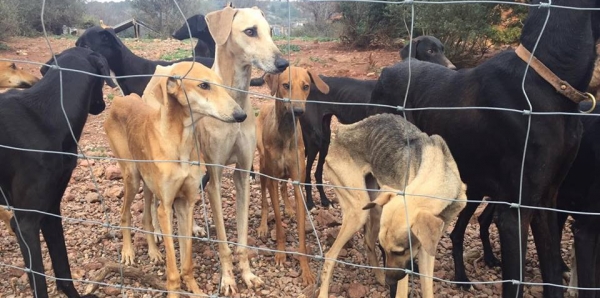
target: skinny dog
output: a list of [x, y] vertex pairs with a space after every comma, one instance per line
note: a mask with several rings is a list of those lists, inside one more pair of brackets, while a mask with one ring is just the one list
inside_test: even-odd
[[[116, 97], [104, 125], [112, 149], [116, 157], [124, 159], [146, 160], [199, 161], [199, 153], [196, 149], [193, 127], [199, 119], [209, 116], [218, 120], [231, 123], [245, 121], [246, 115], [242, 109], [229, 95], [225, 89], [214, 84], [222, 84], [220, 77], [212, 71], [198, 63], [183, 62], [168, 67], [170, 76], [183, 76], [204, 81], [157, 77], [153, 77], [143, 95], [146, 101], [152, 101], [154, 105], [146, 104], [136, 93], [123, 97]], [[150, 215], [150, 207], [153, 203], [153, 193], [161, 203], [157, 211], [161, 230], [165, 233], [164, 238], [166, 254], [167, 279], [166, 288], [170, 291], [178, 290], [180, 286], [180, 275], [177, 269], [173, 239], [172, 218], [174, 208], [178, 219], [178, 226], [181, 266], [181, 276], [189, 290], [195, 294], [203, 294], [194, 278], [191, 241], [194, 205], [196, 201], [196, 195], [204, 170], [196, 165], [173, 162], [139, 163], [119, 160], [119, 165], [123, 172], [125, 191], [121, 214], [121, 221], [124, 243], [122, 251], [122, 263], [133, 264], [134, 254], [131, 244], [131, 217], [130, 206], [139, 187], [140, 180], [144, 180], [144, 227], [146, 231], [153, 231]], [[147, 234], [150, 258], [156, 261], [162, 259], [156, 245], [153, 235]], [[163, 67], [157, 65], [157, 71], [164, 72]], [[168, 297], [178, 297], [178, 294], [170, 293]]]
[[[265, 79], [273, 96], [292, 100], [292, 102], [286, 102], [278, 100], [264, 104], [260, 111], [257, 121], [256, 131], [261, 173], [275, 178], [286, 179], [290, 178], [294, 181], [299, 181], [305, 175], [304, 148], [301, 129], [297, 118], [304, 113], [305, 103], [310, 91], [310, 84], [313, 83], [324, 94], [329, 93], [329, 88], [316, 73], [297, 67], [289, 67], [286, 71], [277, 75], [266, 74]], [[279, 204], [278, 181], [265, 176], [260, 175], [262, 199], [261, 223], [257, 234], [262, 237], [267, 236], [267, 217], [269, 208], [266, 193], [268, 188], [275, 216], [277, 239], [277, 249], [285, 252], [285, 233], [282, 226]], [[305, 222], [306, 212], [304, 202], [299, 185], [294, 185], [294, 192], [296, 204], [297, 224], [299, 239], [299, 253], [306, 254]], [[302, 272], [302, 280], [305, 285], [315, 283], [315, 278], [310, 270], [306, 256], [300, 256], [299, 259]], [[286, 214], [291, 217], [294, 212], [288, 199], [287, 188], [287, 182], [281, 182], [281, 192], [285, 205]], [[283, 265], [286, 259], [285, 253], [275, 253], [275, 265]]]
[[[461, 180], [457, 166], [444, 140], [438, 135], [429, 136], [398, 115], [384, 114], [370, 117], [351, 125], [339, 125], [336, 139], [332, 142], [325, 166], [325, 172], [332, 184], [346, 188], [333, 188], [342, 209], [343, 217], [341, 229], [337, 238], [327, 254], [321, 277], [322, 286], [318, 298], [327, 298], [329, 283], [333, 272], [334, 262], [344, 244], [369, 220], [365, 237], [369, 262], [373, 266], [378, 266], [374, 248], [377, 233], [386, 258], [386, 267], [406, 269], [412, 269], [411, 261], [418, 254], [423, 297], [433, 297], [433, 273], [436, 248], [445, 228], [466, 205], [466, 186]], [[404, 270], [385, 270], [386, 283], [393, 285], [399, 280], [397, 297], [408, 297], [408, 279]], [[383, 187], [379, 195], [358, 189], [372, 188]], [[404, 189], [405, 195], [399, 194]], [[453, 199], [440, 200], [435, 198]]]
[[15, 63], [6, 61], [0, 61], [0, 88], [28, 88], [32, 86], [39, 81], [39, 78], [27, 72], [16, 67]]

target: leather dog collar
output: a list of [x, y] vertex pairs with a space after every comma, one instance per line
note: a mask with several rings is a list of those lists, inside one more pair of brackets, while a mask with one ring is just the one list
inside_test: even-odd
[[590, 112], [596, 107], [596, 99], [592, 94], [585, 92], [585, 93], [578, 90], [573, 87], [567, 82], [561, 79], [534, 56], [520, 43], [515, 52], [517, 56], [527, 63], [531, 56], [531, 61], [530, 65], [540, 76], [554, 87], [557, 92], [568, 98], [577, 104], [589, 99], [592, 100], [593, 105], [591, 109], [583, 112]]

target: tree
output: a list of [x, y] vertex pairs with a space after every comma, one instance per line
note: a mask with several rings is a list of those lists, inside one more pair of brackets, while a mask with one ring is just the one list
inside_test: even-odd
[[[154, 29], [158, 31], [161, 37], [168, 37], [175, 30], [182, 26], [185, 20], [172, 0], [133, 0], [131, 3], [134, 17], [139, 19], [149, 24]], [[196, 1], [190, 0], [178, 0], [177, 2], [184, 13], [191, 12], [190, 15], [200, 13], [199, 11], [195, 11], [191, 8], [197, 5]]]
[[329, 2], [314, 2], [305, 1], [297, 3], [298, 7], [303, 11], [310, 14], [313, 18], [314, 24], [317, 28], [317, 29], [321, 30], [328, 26], [328, 20], [331, 15], [339, 9], [337, 3]]

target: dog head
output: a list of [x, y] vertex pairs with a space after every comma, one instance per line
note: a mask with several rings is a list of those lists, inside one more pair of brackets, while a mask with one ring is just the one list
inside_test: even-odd
[[19, 68], [12, 62], [4, 61], [0, 61], [0, 88], [28, 88], [32, 86], [39, 81], [39, 78]]
[[271, 91], [270, 95], [293, 100], [290, 102], [286, 102], [278, 100], [276, 102], [276, 106], [283, 108], [287, 112], [292, 112], [296, 116], [300, 116], [304, 113], [305, 107], [305, 102], [309, 96], [310, 88], [310, 84], [314, 83], [318, 90], [325, 94], [329, 94], [329, 86], [313, 71], [298, 67], [289, 67], [288, 69], [280, 74], [266, 74], [264, 78]]
[[224, 47], [237, 59], [248, 65], [253, 65], [262, 70], [269, 73], [280, 73], [288, 67], [289, 62], [281, 57], [281, 52], [272, 40], [270, 32], [270, 27], [264, 16], [263, 12], [256, 7], [236, 9], [229, 7], [225, 7], [224, 9], [212, 12], [206, 15], [206, 21], [210, 31], [216, 43], [220, 47]]
[[[421, 249], [430, 256], [435, 256], [437, 245], [444, 231], [445, 223], [453, 219], [466, 206], [466, 185], [461, 181], [457, 166], [446, 144], [441, 137], [434, 135], [429, 137], [428, 144], [423, 146], [421, 153], [421, 162], [413, 178], [406, 187], [404, 196], [397, 190], [387, 186], [382, 186], [382, 191], [373, 202], [367, 204], [363, 209], [369, 209], [377, 206], [381, 206], [380, 230], [378, 238], [386, 256], [386, 267], [395, 268], [411, 269], [411, 261]], [[386, 283], [393, 284], [405, 277], [406, 272], [398, 270], [386, 270]], [[454, 199], [454, 201], [442, 200], [436, 198]]]
[[110, 28], [104, 29], [99, 26], [95, 26], [86, 30], [76, 41], [76, 46], [86, 48], [98, 53], [105, 57], [109, 63], [113, 67], [119, 63], [121, 57], [122, 51], [125, 46], [116, 35], [114, 29]]
[[223, 83], [220, 77], [212, 70], [199, 63], [187, 62], [180, 62], [167, 67], [158, 66], [155, 74], [168, 73], [171, 77], [152, 77], [158, 83], [150, 82], [149, 87], [160, 88], [160, 92], [153, 91], [154, 96], [161, 95], [162, 105], [167, 106], [174, 104], [183, 107], [183, 112], [189, 115], [189, 109], [193, 113], [200, 116], [210, 116], [222, 121], [231, 123], [244, 121], [247, 116], [244, 111], [229, 94], [225, 88], [220, 86]]
[[445, 56], [444, 51], [444, 46], [440, 40], [432, 36], [420, 36], [415, 38], [411, 42], [412, 48], [408, 45], [404, 46], [404, 47], [400, 52], [401, 59], [405, 60], [410, 57], [423, 61], [434, 63], [442, 65], [451, 69], [456, 69], [456, 66], [450, 62], [450, 60]]
[[[56, 61], [62, 68], [75, 69], [103, 76], [106, 78], [92, 77], [91, 97], [90, 100], [89, 113], [93, 115], [99, 115], [105, 108], [105, 103], [103, 97], [103, 93], [102, 89], [105, 81], [110, 86], [114, 88], [117, 87], [110, 77], [110, 69], [107, 61], [103, 56], [88, 49], [74, 47], [66, 50], [56, 55]], [[41, 73], [44, 77], [51, 69], [48, 65], [55, 65], [55, 60], [51, 57], [40, 70]], [[64, 72], [68, 72], [70, 70], [63, 70]]]
[[208, 32], [208, 28], [205, 20], [205, 16], [201, 14], [197, 14], [188, 18], [186, 21], [189, 27], [190, 31], [188, 30], [188, 26], [184, 23], [181, 28], [172, 33], [172, 37], [179, 40], [184, 40], [190, 38], [190, 33], [191, 30], [191, 37], [199, 38], [202, 33]]

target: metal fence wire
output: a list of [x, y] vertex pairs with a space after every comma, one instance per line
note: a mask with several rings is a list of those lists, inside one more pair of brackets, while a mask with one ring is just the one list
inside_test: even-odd
[[[100, 203], [103, 213], [103, 217], [91, 216], [76, 216], [65, 211], [60, 217], [67, 228], [71, 225], [85, 225], [97, 233], [104, 233], [112, 236], [101, 240], [95, 257], [102, 258], [108, 257], [116, 263], [120, 264], [120, 250], [115, 248], [121, 243], [119, 239], [114, 236], [120, 233], [120, 222], [112, 219], [111, 215], [118, 214], [117, 210], [112, 210], [108, 207], [107, 200], [103, 195], [99, 183], [99, 177], [95, 174], [93, 166], [89, 166], [89, 181], [99, 195]], [[405, 106], [408, 96], [408, 89], [402, 106], [390, 106], [365, 103], [359, 105], [391, 108], [403, 113], [405, 117], [407, 111], [474, 109], [513, 113], [522, 115], [528, 119], [529, 123], [523, 150], [523, 161], [521, 165], [521, 189], [525, 166], [525, 158], [529, 145], [529, 133], [532, 116], [562, 115], [583, 116], [594, 117], [598, 114], [583, 114], [563, 112], [542, 112], [533, 110], [528, 95], [525, 91], [525, 74], [531, 71], [529, 61], [523, 77], [521, 88], [530, 109], [522, 110], [505, 108], [477, 106], [463, 107], [442, 107], [410, 108]], [[394, 4], [410, 7], [412, 20], [408, 36], [413, 37], [415, 16], [414, 5], [445, 5], [483, 3], [536, 7], [540, 9], [546, 9], [547, 15], [539, 37], [531, 51], [534, 55], [549, 18], [553, 10], [547, 8], [566, 9], [582, 9], [580, 8], [553, 5], [551, 0], [537, 4], [518, 2], [496, 1], [403, 1], [349, 0], [345, 2], [360, 2]], [[320, 241], [322, 232], [317, 229], [311, 213], [305, 205], [308, 220], [313, 237], [308, 237], [309, 244], [316, 248], [316, 253], [301, 254], [293, 251], [281, 251], [264, 246], [248, 245], [246, 247], [258, 252], [259, 256], [252, 261], [260, 263], [260, 266], [275, 267], [270, 263], [262, 263], [260, 254], [272, 254], [280, 252], [293, 256], [304, 255], [310, 259], [311, 265], [317, 264], [317, 289], [320, 284], [320, 276], [328, 247]], [[81, 294], [86, 286], [96, 285], [102, 288], [115, 288], [120, 290], [120, 294], [124, 297], [145, 297], [165, 294], [169, 292], [162, 289], [152, 288], [129, 279], [124, 275], [125, 265], [120, 266], [118, 282], [112, 283], [100, 281], [93, 281], [89, 277], [73, 279]], [[219, 243], [215, 235], [210, 234], [210, 224], [211, 218], [206, 203], [204, 192], [200, 191], [202, 198], [199, 206], [204, 218], [205, 229], [208, 234], [201, 237], [192, 237], [195, 245], [210, 245], [214, 255], [218, 255], [214, 245]], [[529, 206], [522, 203], [522, 194], [520, 190], [518, 201], [513, 202], [474, 200], [470, 197], [468, 202], [473, 202], [504, 205], [518, 210], [520, 223], [522, 209], [526, 209], [565, 212], [592, 215], [600, 215], [599, 213], [585, 212], [575, 212], [538, 206]], [[78, 142], [79, 154], [21, 148], [0, 144], [1, 148], [13, 150], [53, 154], [71, 155], [90, 163], [94, 160], [98, 160], [114, 162], [121, 159], [105, 156], [88, 156]], [[509, 283], [522, 286], [546, 286], [546, 283], [526, 281], [522, 272], [518, 280], [484, 280], [468, 282], [474, 285], [498, 284]], [[10, 270], [24, 273], [32, 271], [23, 265], [21, 260], [16, 261], [4, 257], [0, 247], [0, 268], [6, 272]], [[363, 269], [382, 269], [385, 267], [375, 267], [366, 265], [361, 262], [344, 261], [339, 258], [332, 260], [339, 265], [333, 274], [338, 274], [351, 267]], [[385, 270], [403, 270], [407, 272], [411, 287], [411, 297], [417, 296], [418, 289], [415, 282], [421, 275], [412, 270], [385, 268]], [[51, 65], [47, 66], [61, 71], [61, 106], [64, 97], [69, 95], [63, 93], [62, 73], [71, 71], [86, 75], [104, 77], [97, 74]], [[58, 216], [53, 214], [32, 210], [19, 209], [9, 206], [6, 190], [0, 189], [1, 198], [7, 206], [1, 206], [9, 211], [15, 211], [43, 213], [48, 216]], [[229, 86], [219, 85], [227, 89], [245, 92], [251, 95], [270, 100], [281, 101], [290, 101], [290, 99], [284, 99], [255, 92], [235, 89]], [[198, 165], [201, 163], [175, 160], [127, 160], [134, 162], [174, 162]], [[48, 49], [48, 53], [56, 60], [56, 54], [44, 27], [44, 34]], [[211, 290], [201, 287], [203, 291], [213, 292], [205, 297], [221, 297], [220, 286], [215, 287]], [[439, 283], [460, 284], [456, 281], [430, 276], [435, 282], [435, 286], [439, 288]], [[67, 245], [71, 263], [77, 256], [78, 247]], [[376, 192], [381, 190], [373, 189], [358, 189], [345, 186], [338, 186], [323, 184], [327, 188], [343, 188]], [[142, 234], [153, 233], [158, 236], [166, 235], [134, 227], [130, 227], [134, 232]], [[182, 21], [186, 23], [186, 18], [177, 1], [173, 0], [173, 5], [179, 12]], [[17, 59], [0, 59], [2, 61], [8, 61], [41, 65], [46, 64]], [[232, 166], [227, 166], [215, 164], [203, 164], [207, 166], [222, 167], [231, 171], [242, 171]], [[288, 29], [291, 33], [291, 11], [290, 7], [294, 1], [288, 1]], [[154, 271], [144, 273], [162, 278], [162, 274], [158, 276], [158, 271], [164, 271], [164, 267], [160, 266]], [[44, 272], [33, 272], [55, 282], [55, 277]], [[270, 295], [267, 293], [260, 293], [260, 287], [257, 291], [244, 294], [250, 296]], [[320, 104], [357, 105], [349, 103], [314, 102], [311, 104]], [[44, 25], [44, 13], [46, 1], [42, 0], [41, 24]], [[453, 201], [455, 198], [447, 198], [424, 196], [431, 199]], [[438, 254], [436, 258], [438, 262], [448, 254], [450, 250], [446, 250], [444, 254]], [[290, 55], [291, 37], [288, 33], [287, 41], [288, 55]], [[254, 172], [254, 174], [263, 176], [280, 181], [286, 181], [281, 179]], [[200, 277], [209, 285], [211, 277], [205, 275]], [[68, 121], [64, 107], [62, 107], [74, 140], [77, 141]], [[190, 51], [194, 56], [194, 41], [190, 39]], [[236, 240], [225, 242], [231, 246], [239, 246]], [[551, 285], [562, 288], [580, 289], [559, 284]], [[295, 185], [305, 185], [304, 181], [291, 181]], [[118, 76], [117, 78], [139, 77], [144, 75]], [[295, 296], [311, 296], [311, 294], [299, 292]], [[15, 295], [29, 296], [31, 292], [28, 288], [25, 293]], [[403, 189], [399, 194], [406, 195], [420, 196], [420, 194], [406, 194]], [[519, 248], [528, 244], [520, 242], [522, 238], [519, 234]], [[220, 265], [218, 258], [214, 258], [216, 267]], [[201, 266], [196, 266], [197, 274], [201, 273]], [[232, 230], [228, 228], [227, 232], [231, 240]], [[342, 1], [309, 1], [313, 2], [344, 2]], [[411, 75], [409, 71], [409, 82], [406, 86], [410, 86]], [[180, 294], [192, 295], [183, 290]], [[204, 256], [195, 256], [195, 261]], [[184, 76], [179, 79], [192, 80]], [[590, 290], [600, 291], [599, 287]], [[226, 218], [228, 222], [236, 219]], [[63, 206], [71, 203], [63, 202]], [[79, 241], [80, 245], [85, 245], [83, 242]], [[525, 259], [520, 255], [520, 260]], [[67, 240], [71, 237], [67, 234]], [[170, 235], [176, 238], [180, 236]], [[111, 250], [117, 250], [116, 254]], [[521, 263], [521, 269], [525, 264]], [[17, 217], [17, 227], [19, 222]], [[410, 42], [407, 46], [411, 47]], [[19, 233], [18, 229], [14, 232]]]

